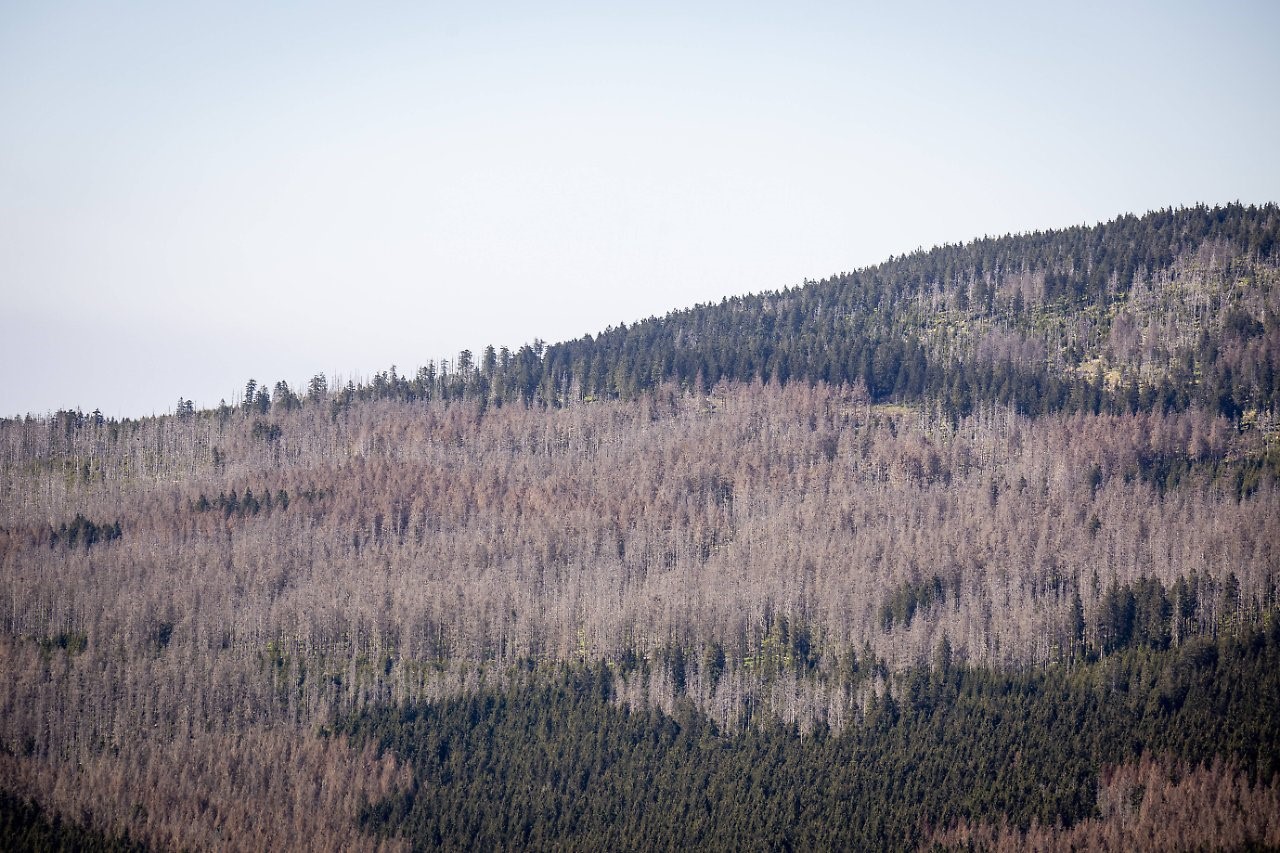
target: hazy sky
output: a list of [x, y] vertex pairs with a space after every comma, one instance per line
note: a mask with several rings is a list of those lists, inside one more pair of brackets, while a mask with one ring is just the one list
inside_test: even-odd
[[1174, 204], [1280, 201], [1280, 4], [1272, 2], [1027, 5], [803, 3], [647, 4], [481, 4], [58, 3], [6, 1], [0, 16], [0, 416], [78, 406], [120, 416], [170, 411], [181, 395], [204, 407], [235, 396], [247, 379], [298, 384], [318, 372], [365, 376], [395, 364], [404, 372], [466, 348], [562, 340], [725, 295], [785, 287], [937, 243], [1101, 220]]

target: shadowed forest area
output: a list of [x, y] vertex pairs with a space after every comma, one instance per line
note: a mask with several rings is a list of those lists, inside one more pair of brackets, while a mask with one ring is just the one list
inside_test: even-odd
[[77, 411], [0, 421], [0, 824], [15, 846], [119, 849], [318, 847], [847, 849], [851, 847], [1043, 847], [1280, 846], [1280, 420], [1280, 277], [1275, 206], [1164, 211], [1096, 226], [947, 246], [795, 289], [694, 308], [568, 343], [497, 350], [333, 388], [319, 375], [304, 388], [250, 382], [242, 399], [204, 410], [183, 399], [171, 416], [119, 421]]

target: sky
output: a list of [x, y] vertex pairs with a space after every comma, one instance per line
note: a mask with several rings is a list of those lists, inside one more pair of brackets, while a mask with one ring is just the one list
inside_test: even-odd
[[322, 3], [24, 2], [0, 2], [0, 416], [79, 408], [118, 417], [167, 413], [184, 397], [205, 408], [238, 397], [248, 379], [304, 385], [311, 376], [365, 377], [396, 364], [402, 374], [467, 349], [569, 339], [725, 296], [792, 286], [942, 243], [1099, 221], [1174, 205], [1280, 202], [1280, 10], [1277, 2], [984, 4], [930, 3]]

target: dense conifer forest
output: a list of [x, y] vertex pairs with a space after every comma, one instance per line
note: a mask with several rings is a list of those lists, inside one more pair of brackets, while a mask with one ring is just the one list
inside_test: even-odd
[[[347, 404], [353, 399], [468, 399], [560, 405], [574, 400], [635, 397], [668, 382], [705, 393], [722, 380], [777, 382], [802, 381], [863, 386], [873, 402], [930, 402], [962, 415], [984, 401], [1013, 405], [1020, 413], [1168, 411], [1199, 407], [1235, 418], [1250, 410], [1274, 410], [1280, 388], [1276, 333], [1276, 255], [1280, 241], [1280, 208], [1234, 206], [1163, 211], [1089, 227], [977, 240], [894, 258], [878, 266], [779, 291], [703, 305], [551, 346], [537, 340], [514, 351], [488, 346], [477, 360], [469, 350], [450, 362], [426, 364], [413, 377], [386, 370], [367, 383], [339, 388], [334, 403]], [[249, 407], [270, 408], [271, 392], [255, 383], [245, 390]], [[307, 388], [312, 400], [328, 391], [326, 378], [318, 375]], [[298, 394], [277, 384], [277, 402], [298, 403]]]
[[0, 833], [9, 849], [717, 848], [722, 849], [1280, 847], [1280, 208], [1229, 206], [1128, 215], [1106, 224], [944, 246], [795, 288], [704, 305], [560, 344], [494, 349], [363, 382], [247, 383], [243, 397], [205, 410], [184, 399], [165, 417], [118, 420], [76, 409], [0, 422]]

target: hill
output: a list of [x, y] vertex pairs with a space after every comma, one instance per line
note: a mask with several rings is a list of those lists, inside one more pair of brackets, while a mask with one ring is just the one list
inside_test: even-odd
[[533, 344], [339, 388], [249, 385], [235, 404], [123, 422], [75, 412], [0, 422], [0, 788], [12, 837], [57, 838], [53, 814], [111, 845], [372, 847], [912, 846], [929, 843], [1062, 844], [1113, 837], [1154, 845], [1170, 811], [1214, 821], [1242, 843], [1280, 844], [1279, 740], [1280, 438], [1276, 418], [1276, 207], [1166, 211], [1098, 226], [944, 247], [791, 290], [698, 307], [561, 345]]

